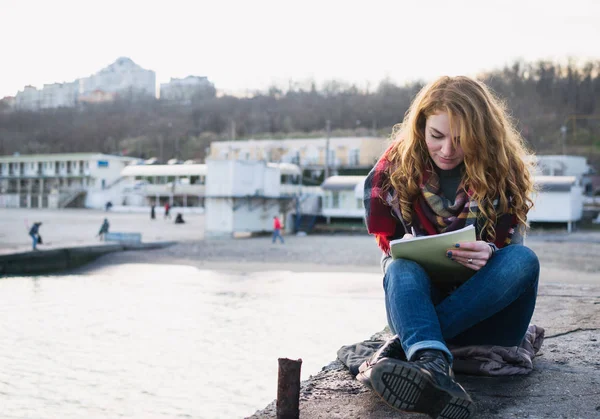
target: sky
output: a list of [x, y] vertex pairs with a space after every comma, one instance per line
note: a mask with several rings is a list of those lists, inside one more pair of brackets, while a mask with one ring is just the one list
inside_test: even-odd
[[151, 0], [0, 0], [0, 37], [2, 48], [0, 64], [0, 97], [14, 95], [27, 84], [42, 88], [44, 83], [66, 82], [93, 74], [124, 55], [145, 68], [155, 71], [158, 84], [189, 75], [207, 76], [221, 92], [240, 94], [266, 89], [271, 85], [287, 88], [289, 81], [302, 82], [313, 79], [318, 85], [333, 79], [373, 89], [384, 78], [400, 84], [417, 80], [427, 81], [441, 75], [476, 75], [482, 71], [500, 68], [519, 59], [530, 61], [546, 59], [554, 61], [600, 59], [600, 0], [453, 0], [371, 0], [367, 1], [345, 0]]

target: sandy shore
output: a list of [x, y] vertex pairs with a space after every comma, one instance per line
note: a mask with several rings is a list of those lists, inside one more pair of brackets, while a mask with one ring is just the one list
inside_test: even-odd
[[28, 234], [28, 226], [37, 221], [43, 222], [39, 233], [43, 236], [44, 244], [39, 246], [40, 250], [54, 249], [64, 247], [95, 245], [102, 243], [96, 236], [104, 218], [108, 218], [111, 232], [128, 232], [141, 233], [143, 242], [193, 240], [201, 240], [204, 236], [204, 216], [200, 214], [186, 214], [184, 218], [188, 222], [183, 225], [177, 225], [173, 223], [173, 219], [165, 220], [160, 215], [154, 220], [150, 220], [149, 213], [120, 213], [86, 209], [63, 209], [59, 210], [39, 209], [0, 209], [0, 254], [5, 254], [31, 250], [32, 241]]
[[[186, 265], [202, 269], [243, 272], [251, 272], [277, 270], [288, 270], [298, 272], [363, 272], [380, 274], [379, 260], [380, 252], [372, 238], [368, 236], [319, 236], [313, 235], [304, 237], [288, 236], [284, 245], [271, 243], [270, 237], [260, 237], [241, 239], [207, 240], [185, 242], [163, 249], [140, 252], [129, 252], [107, 255], [87, 267], [89, 269], [107, 264], [132, 263], [152, 263]], [[579, 283], [599, 284], [600, 280], [600, 243], [562, 242], [545, 241], [541, 236], [528, 240], [527, 245], [535, 251], [541, 261], [543, 282]]]
[[[30, 250], [31, 242], [24, 225], [38, 220], [43, 222], [41, 230], [45, 243], [40, 250], [64, 247], [98, 244], [98, 240], [95, 236], [104, 217], [108, 217], [112, 231], [141, 233], [144, 242], [165, 241], [178, 241], [176, 245], [160, 250], [129, 252], [108, 255], [89, 265], [86, 269], [107, 264], [130, 263], [153, 263], [187, 265], [203, 269], [244, 272], [252, 272], [268, 270], [287, 270], [299, 272], [368, 272], [380, 274], [379, 260], [380, 253], [373, 238], [366, 235], [313, 235], [305, 236], [285, 235], [285, 244], [272, 244], [271, 238], [266, 236], [234, 239], [204, 240], [204, 215], [196, 214], [186, 215], [187, 224], [175, 225], [172, 220], [165, 220], [160, 217], [151, 221], [148, 214], [116, 213], [82, 209], [53, 210], [21, 209], [0, 209], [0, 253], [9, 253]], [[600, 232], [577, 231], [571, 234], [559, 231], [548, 232], [534, 229], [525, 243], [537, 253], [542, 265], [542, 280], [548, 282], [585, 283], [599, 283], [600, 277]]]

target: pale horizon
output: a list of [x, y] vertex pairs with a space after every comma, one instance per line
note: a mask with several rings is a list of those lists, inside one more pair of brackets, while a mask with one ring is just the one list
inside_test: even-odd
[[426, 81], [441, 75], [472, 75], [501, 68], [518, 60], [532, 62], [543, 59], [560, 63], [572, 58], [579, 62], [600, 59], [597, 42], [600, 37], [600, 3], [589, 0], [550, 3], [537, 0], [527, 2], [511, 0], [490, 4], [467, 0], [447, 4], [442, 0], [432, 0], [426, 4], [389, 4], [385, 1], [373, 0], [366, 9], [361, 2], [319, 1], [311, 0], [284, 3], [271, 0], [248, 2], [227, 0], [202, 2], [174, 0], [157, 9], [140, 0], [88, 2], [84, 8], [81, 1], [61, 0], [50, 2], [31, 0], [0, 0], [0, 35], [4, 41], [0, 83], [0, 97], [14, 96], [28, 84], [40, 88], [45, 84], [68, 82], [91, 75], [123, 56], [128, 57], [143, 68], [155, 71], [157, 85], [190, 75], [207, 77], [220, 92], [240, 94], [266, 90], [271, 85], [286, 88], [290, 80], [301, 83], [313, 80], [319, 85], [328, 80], [335, 80], [373, 89], [384, 79], [400, 84], [419, 80]]

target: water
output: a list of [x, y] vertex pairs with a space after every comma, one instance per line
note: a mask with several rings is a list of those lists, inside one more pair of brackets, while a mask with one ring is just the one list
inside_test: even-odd
[[303, 358], [302, 380], [316, 373], [336, 356], [338, 347], [365, 339], [385, 325], [385, 315], [380, 274], [267, 272], [247, 274], [228, 274], [182, 266], [129, 264], [103, 268], [81, 275], [0, 279], [0, 404], [3, 418], [242, 418], [265, 406], [276, 397], [277, 357]]

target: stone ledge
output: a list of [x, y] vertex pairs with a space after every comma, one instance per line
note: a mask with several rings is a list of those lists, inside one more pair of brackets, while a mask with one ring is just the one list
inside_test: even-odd
[[[476, 418], [583, 418], [600, 417], [600, 320], [600, 286], [582, 286], [563, 284], [554, 284], [541, 287], [533, 322], [545, 328], [547, 337], [540, 351], [534, 360], [534, 371], [528, 376], [496, 377], [483, 377], [458, 375], [457, 379], [471, 395], [476, 405]], [[389, 407], [373, 392], [354, 379], [344, 365], [336, 360], [302, 383], [300, 395], [300, 418], [314, 419], [353, 418], [373, 419], [394, 418], [427, 418], [428, 416], [399, 412]], [[264, 409], [249, 417], [255, 419], [267, 419], [276, 418], [276, 407], [274, 401]]]
[[31, 251], [4, 255], [0, 255], [0, 276], [15, 275], [31, 275], [55, 273], [79, 267], [94, 260], [103, 255], [115, 252], [130, 250], [142, 250], [162, 248], [169, 246], [176, 242], [153, 242], [151, 243], [121, 244], [117, 243], [54, 249], [49, 250]]

